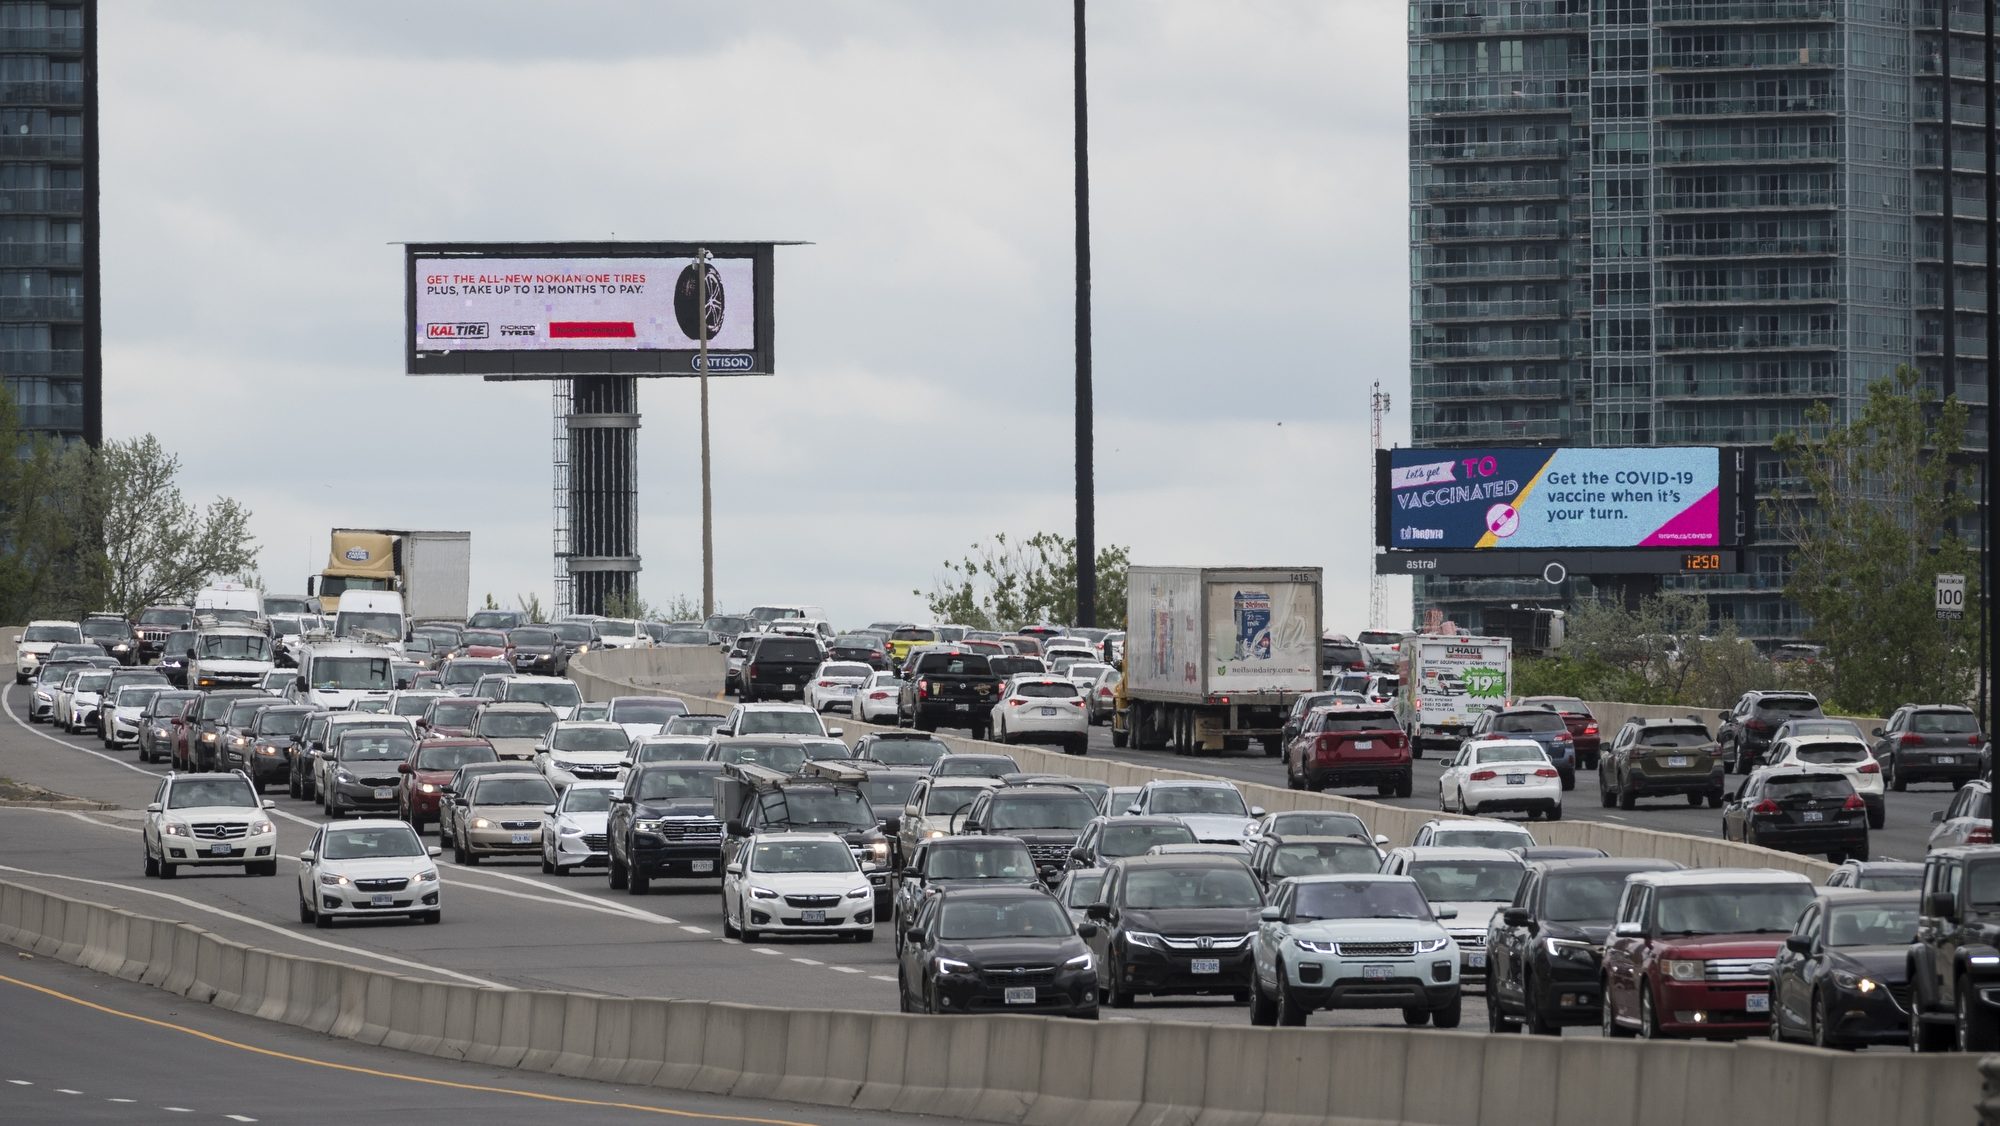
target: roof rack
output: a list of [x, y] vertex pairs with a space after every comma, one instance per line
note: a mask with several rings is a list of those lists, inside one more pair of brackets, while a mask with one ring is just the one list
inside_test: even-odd
[[760, 788], [775, 786], [790, 780], [792, 776], [782, 771], [751, 763], [731, 763], [724, 766], [724, 774], [749, 785]]
[[869, 773], [868, 769], [848, 760], [829, 759], [825, 760], [809, 760], [800, 767], [798, 774], [833, 782], [856, 784], [866, 780]]

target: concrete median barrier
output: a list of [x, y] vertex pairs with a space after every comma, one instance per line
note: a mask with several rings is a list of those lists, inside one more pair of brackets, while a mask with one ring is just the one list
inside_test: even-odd
[[1749, 1106], [1773, 1126], [1870, 1126], [1969, 1122], [1982, 1094], [1979, 1061], [1965, 1055], [1854, 1054], [1778, 1045], [1552, 1039], [1399, 1029], [1278, 1029], [1157, 1022], [1090, 1022], [1028, 1016], [946, 1017], [819, 1011], [506, 989], [441, 982], [246, 947], [200, 929], [0, 881], [0, 940], [81, 964], [115, 966], [200, 1000], [342, 1037], [435, 1056], [634, 1084], [1036, 1126], [1465, 1126], [1534, 1121], [1559, 1126], [1678, 1126], [1737, 1117]]

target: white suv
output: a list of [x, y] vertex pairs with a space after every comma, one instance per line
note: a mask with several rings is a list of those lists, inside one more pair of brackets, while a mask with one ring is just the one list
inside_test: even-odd
[[818, 712], [808, 704], [785, 702], [754, 702], [735, 705], [714, 733], [719, 736], [744, 735], [799, 735], [823, 738], [837, 738], [843, 734], [842, 729], [827, 727]]
[[266, 812], [276, 805], [260, 798], [250, 780], [240, 772], [223, 773], [169, 774], [161, 783], [153, 801], [147, 805], [142, 834], [145, 875], [172, 879], [181, 866], [243, 866], [250, 875], [274, 876], [277, 870], [275, 825]]
[[51, 649], [58, 644], [79, 644], [83, 641], [79, 623], [73, 621], [39, 620], [28, 624], [23, 633], [15, 635], [13, 639], [16, 647], [15, 678], [17, 685], [26, 684]]
[[1088, 699], [1074, 681], [1053, 676], [1014, 677], [992, 708], [990, 725], [994, 740], [1007, 744], [1030, 743], [1051, 743], [1059, 745], [1070, 755], [1086, 754], [1091, 712]]

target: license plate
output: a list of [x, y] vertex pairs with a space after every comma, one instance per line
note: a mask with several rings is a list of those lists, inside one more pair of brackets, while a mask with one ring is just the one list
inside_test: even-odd
[[376, 893], [371, 896], [370, 905], [372, 907], [383, 908], [393, 906], [393, 899], [391, 894], [387, 893]]
[[714, 870], [714, 860], [694, 860], [690, 862], [690, 871], [697, 873], [712, 873]]
[[955, 705], [955, 710], [961, 712], [966, 712], [970, 710], [971, 705], [967, 703], [960, 703]]
[[793, 684], [786, 684], [781, 686], [781, 691], [787, 693], [794, 693], [798, 691], [798, 686]]
[[1372, 749], [1373, 744], [1373, 740], [1356, 740], [1353, 745], [1355, 749], [1360, 750]]
[[1689, 766], [1689, 760], [1687, 756], [1668, 756], [1666, 760], [1666, 766], [1669, 768], [1683, 768]]
[[824, 909], [804, 910], [802, 914], [802, 922], [809, 925], [816, 924], [824, 924], [826, 920], [826, 913]]
[[1363, 973], [1364, 979], [1373, 980], [1387, 979], [1393, 976], [1395, 967], [1391, 965], [1368, 964], [1363, 966]]
[[1945, 765], [1955, 765], [1956, 761], [1956, 756], [1950, 755], [1941, 755], [1936, 757], [1934, 761], [1938, 764]]
[[1511, 785], [1524, 785], [1526, 781], [1526, 776], [1522, 774], [1510, 774], [1506, 776], [1506, 784]]
[[1004, 1002], [1009, 1005], [1022, 1004], [1033, 1005], [1037, 999], [1037, 990], [1031, 986], [1025, 987], [1006, 987], [1004, 994]]
[[1822, 812], [1809, 810], [1802, 813], [1802, 819], [1806, 822], [1818, 822], [1823, 821], [1824, 817]]
[[228, 856], [233, 854], [235, 850], [232, 845], [224, 844], [215, 844], [210, 847], [210, 854], [214, 856]]
[[1483, 970], [1486, 964], [1486, 955], [1482, 952], [1465, 954], [1465, 964], [1468, 969]]
[[511, 842], [516, 845], [523, 845], [532, 843], [533, 839], [533, 835], [528, 833], [514, 833], [511, 838]]
[[1747, 995], [1745, 999], [1745, 1007], [1747, 1012], [1758, 1013], [1769, 1013], [1769, 993], [1756, 993]]
[[843, 695], [851, 695], [855, 694], [856, 690], [855, 686], [837, 686], [836, 693]]
[[374, 789], [373, 794], [375, 800], [382, 801], [392, 800], [395, 796], [393, 788], [379, 787]]
[[1220, 964], [1219, 959], [1211, 958], [1198, 958], [1191, 961], [1191, 972], [1197, 974], [1220, 974]]
[[1057, 715], [1057, 709], [1052, 707], [1045, 707], [1040, 709], [1040, 714], [1044, 716], [1053, 716]]

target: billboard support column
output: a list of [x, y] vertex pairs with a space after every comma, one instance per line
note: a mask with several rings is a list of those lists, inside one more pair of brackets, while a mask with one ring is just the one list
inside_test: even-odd
[[705, 312], [699, 318], [697, 367], [699, 371], [702, 585], [702, 613], [705, 620], [715, 613], [714, 592], [709, 385], [708, 370], [708, 318], [705, 314], [708, 304], [707, 272], [709, 255], [705, 248], [698, 248], [695, 253], [699, 308]]

